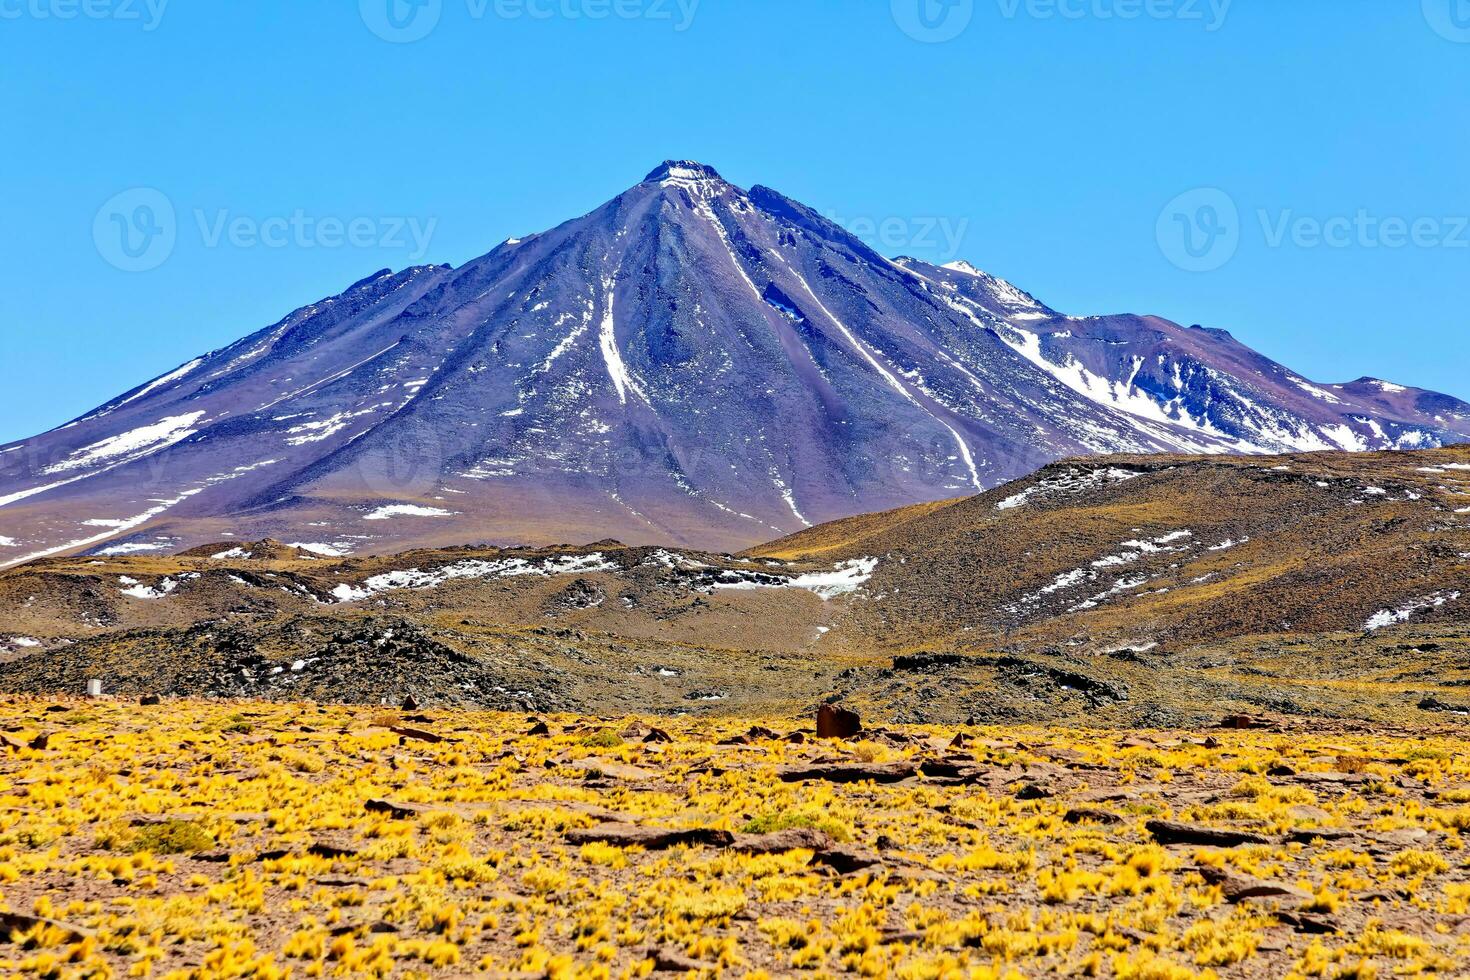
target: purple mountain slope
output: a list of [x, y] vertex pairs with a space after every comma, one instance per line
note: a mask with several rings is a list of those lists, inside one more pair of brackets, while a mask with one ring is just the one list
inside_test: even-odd
[[1123, 451], [1251, 452], [1428, 447], [1470, 440], [1470, 406], [1447, 396], [1370, 380], [1318, 386], [1217, 332], [1143, 316], [1069, 318], [973, 267], [887, 259], [810, 209], [763, 186], [742, 191], [697, 162], [670, 162], [592, 213], [525, 240], [511, 240], [463, 266], [384, 271], [228, 347], [200, 357], [56, 430], [0, 449], [0, 565], [73, 550], [172, 550], [227, 538], [274, 538], [343, 554], [475, 541], [546, 543], [604, 538], [735, 549], [834, 518], [990, 488], [1062, 456]]

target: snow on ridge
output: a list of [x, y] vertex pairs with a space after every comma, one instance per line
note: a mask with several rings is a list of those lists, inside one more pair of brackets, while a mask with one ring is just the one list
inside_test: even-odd
[[193, 435], [198, 431], [194, 426], [204, 415], [203, 410], [167, 417], [156, 422], [105, 439], [75, 451], [67, 459], [41, 470], [45, 474], [50, 475], [82, 468], [122, 457], [135, 457], [160, 451]]
[[327, 543], [300, 542], [287, 544], [287, 546], [302, 551], [319, 556], [332, 558], [345, 557], [350, 554], [351, 545], [345, 542]]
[[1342, 399], [1328, 391], [1294, 375], [1289, 375], [1288, 380], [1294, 385], [1313, 397], [1330, 404], [1343, 404]]
[[426, 517], [442, 517], [455, 516], [455, 512], [436, 507], [407, 504], [393, 504], [379, 507], [362, 518], [363, 520], [376, 521], [386, 520], [401, 516]]
[[878, 558], [865, 557], [838, 563], [831, 571], [806, 573], [787, 579], [763, 575], [757, 578], [735, 570], [724, 570], [713, 588], [731, 590], [751, 590], [765, 588], [793, 588], [811, 591], [824, 601], [857, 591], [870, 579], [878, 564]]
[[179, 367], [180, 368], [153, 381], [133, 395], [116, 404], [112, 411], [143, 397], [156, 390], [182, 378], [201, 366], [204, 362], [205, 358], [197, 358]]
[[1049, 495], [1055, 492], [1079, 493], [1097, 486], [1124, 482], [1142, 476], [1144, 472], [1125, 470], [1115, 466], [1089, 470], [1070, 468], [1061, 474], [1049, 477], [998, 503], [995, 508], [1002, 511], [1014, 509], [1025, 505], [1038, 495]]
[[337, 413], [325, 419], [299, 424], [286, 430], [287, 436], [286, 443], [292, 446], [301, 446], [309, 443], [324, 441], [348, 426], [353, 419], [372, 414], [381, 406], [372, 406], [363, 410]]
[[682, 554], [671, 552], [665, 549], [657, 549], [645, 559], [644, 564], [655, 564], [672, 570], [679, 569], [685, 569], [694, 570], [708, 568], [707, 564], [700, 562]]
[[0, 534], [0, 547], [19, 547], [18, 542], [14, 539]]
[[177, 589], [179, 583], [171, 578], [166, 577], [155, 587], [139, 583], [131, 579], [119, 579], [125, 584], [130, 582], [134, 583], [121, 590], [122, 594], [129, 597], [145, 600], [159, 600]]
[[1366, 621], [1363, 628], [1365, 632], [1375, 632], [1384, 628], [1408, 621], [1416, 613], [1432, 610], [1459, 599], [1461, 594], [1457, 591], [1445, 592], [1441, 591], [1413, 601], [1395, 610], [1383, 610], [1375, 614]]
[[570, 555], [546, 559], [537, 565], [521, 558], [493, 560], [470, 559], [443, 566], [432, 571], [425, 571], [415, 568], [396, 570], [370, 577], [357, 587], [345, 583], [339, 584], [329, 594], [341, 603], [361, 601], [382, 592], [405, 589], [420, 590], [438, 587], [452, 580], [469, 579], [507, 578], [528, 575], [546, 576], [620, 570], [618, 565], [605, 559], [601, 552], [584, 555]]
[[99, 556], [117, 556], [135, 553], [166, 550], [169, 546], [162, 543], [153, 543], [135, 542], [115, 545], [100, 550], [95, 553]]

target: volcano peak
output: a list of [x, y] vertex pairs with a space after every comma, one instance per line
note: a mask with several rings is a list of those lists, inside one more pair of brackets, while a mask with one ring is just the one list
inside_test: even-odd
[[645, 183], [670, 180], [687, 181], [718, 180], [723, 179], [715, 168], [692, 160], [666, 160], [644, 178]]

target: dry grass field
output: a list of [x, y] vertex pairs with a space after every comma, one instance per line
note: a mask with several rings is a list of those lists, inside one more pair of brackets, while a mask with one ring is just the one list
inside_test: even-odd
[[1129, 733], [1017, 727], [890, 727], [836, 742], [790, 720], [717, 718], [614, 719], [272, 703], [14, 698], [0, 709], [0, 974], [51, 977], [436, 976], [615, 977], [644, 975], [1173, 978], [1465, 976], [1470, 969], [1470, 743], [1460, 730], [1397, 732], [1360, 726]]

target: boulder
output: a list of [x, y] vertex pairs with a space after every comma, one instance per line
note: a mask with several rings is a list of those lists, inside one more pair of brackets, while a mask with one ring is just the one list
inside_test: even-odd
[[1253, 899], [1282, 898], [1305, 902], [1311, 895], [1289, 884], [1262, 879], [1231, 869], [1225, 869], [1202, 865], [1197, 869], [1208, 884], [1220, 887], [1225, 900], [1233, 904]]
[[1165, 845], [1176, 844], [1229, 847], [1239, 846], [1245, 844], [1267, 844], [1272, 843], [1266, 836], [1246, 831], [1208, 827], [1200, 825], [1168, 820], [1150, 820], [1145, 826], [1157, 841]]
[[570, 830], [564, 835], [568, 844], [579, 845], [594, 843], [604, 843], [619, 847], [640, 846], [648, 850], [662, 850], [682, 845], [691, 846], [730, 847], [735, 841], [735, 835], [729, 831], [712, 828], [696, 828], [676, 829], [627, 824], [606, 824], [596, 827]]
[[833, 704], [823, 704], [818, 711], [816, 721], [818, 738], [850, 739], [861, 733], [861, 721], [857, 713]]
[[855, 783], [869, 781], [880, 783], [895, 783], [915, 776], [918, 770], [913, 763], [902, 761], [889, 763], [819, 763], [803, 766], [789, 766], [778, 771], [779, 778], [785, 782], [798, 782], [819, 780], [838, 783]]

